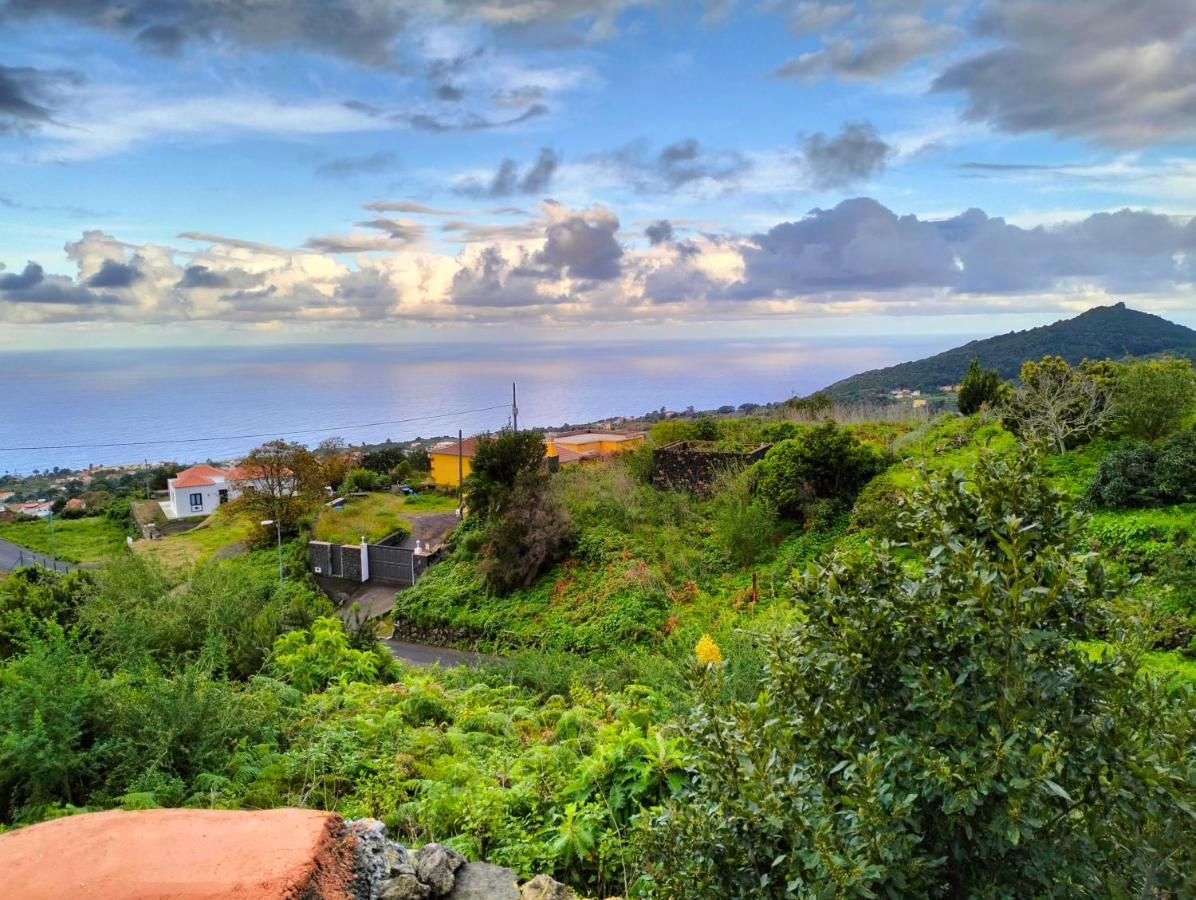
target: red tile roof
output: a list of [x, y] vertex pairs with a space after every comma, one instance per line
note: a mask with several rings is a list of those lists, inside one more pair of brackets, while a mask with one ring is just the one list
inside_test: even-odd
[[[454, 456], [458, 455], [458, 441], [454, 439], [449, 441], [440, 442], [432, 447], [429, 452], [434, 454], [449, 455]], [[461, 445], [461, 455], [466, 458], [472, 458], [475, 454], [479, 438], [475, 436], [462, 439]]]
[[227, 480], [228, 476], [225, 471], [209, 465], [202, 464], [187, 468], [179, 473], [175, 478], [170, 480], [170, 486], [178, 488], [185, 488], [207, 486], [211, 486], [220, 481]]

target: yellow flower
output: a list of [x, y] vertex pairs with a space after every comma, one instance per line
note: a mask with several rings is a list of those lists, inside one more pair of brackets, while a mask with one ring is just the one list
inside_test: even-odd
[[695, 646], [694, 651], [697, 658], [700, 662], [706, 665], [717, 665], [722, 663], [723, 658], [719, 647], [709, 635], [703, 634]]

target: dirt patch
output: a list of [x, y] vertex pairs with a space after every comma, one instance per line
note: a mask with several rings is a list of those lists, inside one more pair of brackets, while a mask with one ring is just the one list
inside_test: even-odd
[[326, 812], [295, 809], [244, 811], [162, 809], [132, 812], [114, 811], [73, 816], [0, 834], [0, 872], [4, 872], [3, 894], [32, 900], [86, 897], [90, 900], [148, 900], [152, 898], [236, 898], [242, 900], [293, 900], [312, 897], [346, 900], [352, 896], [353, 854], [346, 841], [340, 817]]

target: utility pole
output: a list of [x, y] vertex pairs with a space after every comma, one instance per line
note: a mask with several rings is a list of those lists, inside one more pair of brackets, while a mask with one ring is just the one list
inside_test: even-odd
[[461, 497], [463, 492], [463, 432], [459, 428], [458, 437], [458, 489], [459, 497]]
[[518, 412], [516, 392], [516, 384], [513, 380], [512, 385], [512, 422], [514, 431], [518, 431]]

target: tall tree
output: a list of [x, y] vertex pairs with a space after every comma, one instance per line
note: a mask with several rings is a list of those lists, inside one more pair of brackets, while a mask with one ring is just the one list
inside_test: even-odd
[[1026, 361], [1021, 367], [1019, 385], [1006, 400], [1003, 410], [1007, 426], [1019, 435], [1046, 441], [1058, 452], [1091, 439], [1111, 424], [1114, 413], [1109, 390], [1096, 375], [1085, 370], [1083, 366], [1074, 368], [1059, 356], [1044, 356], [1041, 361]]
[[483, 518], [501, 512], [521, 476], [546, 473], [545, 448], [543, 437], [539, 432], [505, 429], [496, 434], [479, 437], [471, 465], [471, 473], [465, 485], [471, 511]]
[[960, 413], [964, 415], [971, 415], [979, 411], [984, 405], [995, 406], [1001, 396], [1002, 382], [997, 369], [983, 370], [978, 357], [973, 357], [960, 386], [957, 402]]
[[1151, 441], [1164, 437], [1181, 427], [1196, 409], [1196, 374], [1189, 359], [1167, 358], [1136, 361], [1125, 365], [1116, 383], [1114, 397], [1114, 410], [1121, 428], [1129, 435]]
[[284, 537], [297, 534], [299, 521], [324, 495], [323, 468], [315, 455], [302, 445], [275, 439], [251, 451], [241, 462], [239, 468], [239, 480], [243, 493], [239, 502], [258, 520], [270, 519], [279, 522]]

